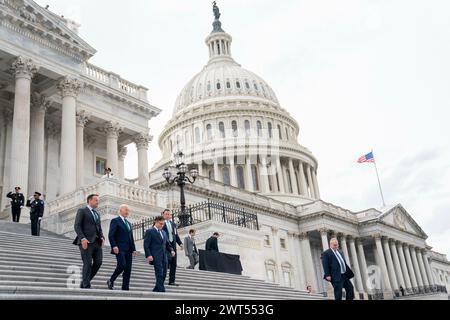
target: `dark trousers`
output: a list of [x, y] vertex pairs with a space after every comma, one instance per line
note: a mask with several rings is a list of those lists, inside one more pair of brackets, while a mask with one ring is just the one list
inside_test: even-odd
[[83, 288], [91, 288], [91, 281], [95, 276], [100, 268], [102, 264], [103, 257], [103, 253], [100, 242], [99, 240], [88, 244], [88, 249], [84, 250], [81, 245], [79, 247], [83, 263], [82, 280], [80, 287]]
[[352, 284], [350, 280], [343, 273], [341, 276], [341, 280], [337, 282], [332, 282], [332, 285], [334, 289], [335, 300], [342, 300], [342, 290], [344, 287], [346, 294], [346, 300], [354, 300], [354, 289]]
[[12, 218], [13, 222], [19, 222], [20, 218], [21, 210], [20, 206], [12, 206], [11, 208], [12, 214]]
[[129, 290], [129, 286], [131, 274], [132, 266], [132, 253], [130, 252], [120, 252], [116, 256], [117, 261], [117, 265], [115, 270], [110, 279], [111, 282], [114, 283], [118, 276], [123, 273], [122, 288], [122, 290]]
[[39, 236], [40, 234], [40, 224], [39, 217], [32, 217], [31, 220], [31, 234], [34, 236]]
[[155, 292], [165, 292], [165, 289], [164, 282], [166, 278], [167, 272], [167, 257], [162, 258], [164, 259], [160, 259], [154, 260], [154, 268], [155, 272], [156, 284], [153, 290]]
[[[172, 257], [169, 252], [168, 258], [169, 276], [169, 284], [175, 283], [176, 272], [177, 264], [177, 254], [173, 257]], [[176, 242], [174, 241], [170, 243], [171, 246], [174, 250], [176, 253]]]

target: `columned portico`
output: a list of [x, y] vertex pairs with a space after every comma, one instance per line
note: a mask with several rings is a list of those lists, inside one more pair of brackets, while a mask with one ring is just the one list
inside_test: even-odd
[[409, 249], [413, 264], [413, 266], [417, 281], [419, 287], [419, 291], [422, 291], [424, 287], [424, 285], [422, 277], [420, 271], [414, 246], [409, 246]]
[[429, 281], [430, 285], [434, 285], [436, 284], [434, 280], [434, 279], [429, 262], [427, 256], [426, 250], [424, 248], [421, 252], [422, 257], [425, 268]]
[[399, 257], [395, 243], [395, 240], [389, 238], [389, 242], [391, 253], [393, 260], [394, 267], [398, 285], [403, 287], [406, 290], [407, 287], [404, 278], [401, 266]]
[[89, 121], [89, 115], [83, 110], [77, 113], [76, 124], [77, 128], [76, 129], [76, 141], [77, 139], [76, 145], [77, 153], [76, 157], [77, 163], [77, 188], [84, 186], [84, 177], [85, 173], [84, 168], [84, 129]]
[[397, 280], [392, 257], [388, 241], [388, 239], [384, 237], [382, 239], [383, 248], [387, 265], [388, 273], [389, 273], [389, 277], [392, 288], [395, 292], [399, 290], [398, 282]]
[[348, 240], [351, 254], [352, 261], [352, 265], [353, 265], [356, 282], [356, 290], [361, 293], [364, 292], [364, 291], [361, 274], [355, 244], [355, 240], [354, 238], [350, 236]]
[[45, 173], [44, 175], [45, 163], [45, 115], [49, 105], [49, 102], [45, 96], [36, 92], [34, 92], [31, 98], [31, 111], [32, 109], [30, 127], [30, 148], [29, 171], [28, 189], [30, 193], [38, 191], [36, 192], [44, 193], [44, 189]]
[[15, 78], [15, 86], [14, 109], [12, 131], [12, 141], [10, 161], [11, 166], [10, 173], [10, 185], [20, 186], [26, 198], [28, 193], [33, 191], [28, 191], [29, 164], [30, 138], [30, 107], [31, 85], [31, 79], [38, 70], [32, 60], [19, 56], [13, 63], [11, 69]]
[[134, 140], [137, 148], [138, 156], [138, 174], [139, 176], [138, 181], [139, 185], [146, 187], [150, 186], [149, 185], [148, 162], [148, 153], [149, 143], [152, 141], [153, 137], [145, 133], [141, 133], [136, 136]]
[[400, 265], [402, 270], [402, 274], [405, 282], [406, 288], [405, 288], [407, 292], [411, 292], [413, 287], [406, 260], [403, 248], [403, 244], [399, 241], [396, 241], [396, 245], [397, 251], [399, 255], [400, 261]]
[[409, 249], [409, 247], [407, 244], [403, 244], [403, 249], [406, 260], [407, 265], [408, 269], [408, 273], [410, 276], [411, 283], [413, 292], [417, 291], [418, 289], [418, 283], [416, 279], [415, 273], [413, 267], [412, 261]]
[[358, 238], [356, 240], [359, 262], [364, 289], [367, 293], [369, 292], [368, 283], [368, 275], [367, 266], [362, 239]]
[[63, 99], [62, 106], [62, 114], [61, 137], [61, 158], [60, 162], [61, 166], [61, 194], [68, 194], [76, 189], [76, 154], [77, 149], [76, 128], [76, 100], [82, 84], [76, 79], [70, 78], [66, 78], [57, 85]]
[[307, 285], [311, 285], [312, 287], [317, 289], [318, 285], [315, 274], [314, 264], [312, 256], [310, 242], [308, 233], [304, 232], [299, 235], [300, 244], [302, 253], [303, 253], [303, 264], [305, 272], [305, 276]]
[[429, 287], [430, 283], [427, 277], [424, 264], [423, 265], [423, 260], [421, 254], [421, 249], [416, 247], [415, 254], [417, 257], [417, 259], [420, 271], [421, 274], [424, 287], [427, 288]]
[[382, 279], [384, 286], [384, 291], [388, 292], [392, 292], [392, 288], [389, 280], [388, 269], [387, 271], [386, 261], [384, 256], [382, 243], [381, 239], [381, 235], [375, 235], [376, 251], [378, 261], [381, 272]]

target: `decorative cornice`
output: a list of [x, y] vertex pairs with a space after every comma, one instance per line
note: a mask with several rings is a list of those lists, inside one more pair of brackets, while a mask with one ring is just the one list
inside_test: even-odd
[[135, 143], [138, 150], [141, 149], [148, 149], [149, 145], [152, 141], [153, 140], [153, 136], [150, 135], [145, 133], [140, 133], [135, 136], [134, 137], [134, 143]]
[[30, 80], [38, 71], [38, 67], [34, 64], [32, 59], [28, 58], [25, 58], [21, 56], [18, 56], [16, 60], [15, 59], [11, 66], [11, 70], [16, 78], [24, 78]]
[[78, 127], [82, 127], [84, 128], [90, 120], [91, 115], [84, 110], [80, 110], [82, 111], [77, 112], [76, 119], [77, 125]]
[[117, 139], [122, 132], [123, 132], [123, 128], [121, 127], [119, 123], [115, 122], [109, 121], [105, 123], [104, 128], [103, 128], [105, 133], [106, 133], [109, 138], [113, 138]]
[[382, 236], [380, 233], [377, 233], [372, 235], [375, 240], [380, 240], [381, 242]]
[[308, 240], [309, 238], [308, 234], [307, 232], [303, 232], [298, 235], [300, 241], [304, 240]]
[[82, 83], [77, 79], [69, 77], [66, 77], [58, 83], [57, 87], [60, 91], [60, 93], [63, 98], [66, 97], [72, 97], [76, 98], [78, 95], [82, 87]]
[[31, 108], [38, 112], [43, 112], [45, 113], [48, 109], [50, 107], [51, 101], [49, 101], [46, 95], [37, 92], [33, 92], [31, 96]]
[[328, 235], [328, 231], [330, 231], [326, 228], [322, 228], [317, 231], [319, 231], [321, 236], [324, 235]]

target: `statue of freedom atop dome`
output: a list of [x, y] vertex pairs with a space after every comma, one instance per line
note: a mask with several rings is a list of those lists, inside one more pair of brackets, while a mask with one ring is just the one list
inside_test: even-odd
[[215, 1], [211, 4], [213, 4], [213, 10], [214, 16], [216, 20], [219, 20], [220, 16], [221, 16], [220, 11], [217, 5], [216, 6], [216, 1]]

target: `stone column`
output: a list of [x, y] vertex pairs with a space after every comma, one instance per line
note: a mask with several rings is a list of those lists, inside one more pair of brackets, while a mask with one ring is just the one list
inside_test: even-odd
[[388, 239], [383, 237], [382, 242], [385, 255], [385, 259], [387, 263], [387, 265], [389, 276], [390, 282], [393, 290], [397, 291], [400, 289], [399, 288], [394, 267], [394, 265], [392, 257], [389, 246]]
[[388, 271], [386, 265], [386, 261], [384, 256], [382, 243], [381, 240], [381, 234], [380, 236], [379, 234], [374, 236], [375, 238], [377, 257], [378, 255], [379, 266], [381, 270], [382, 281], [383, 281], [385, 291], [390, 292], [392, 292], [392, 288], [389, 279]]
[[[364, 292], [364, 289], [358, 259], [355, 245], [355, 241], [353, 237], [349, 237], [349, 244], [354, 271], [356, 283], [356, 287], [357, 291], [361, 293]], [[347, 261], [350, 262], [350, 257], [347, 256]]]
[[124, 162], [127, 155], [127, 147], [123, 146], [119, 146], [119, 176], [121, 179], [125, 179], [124, 166]]
[[328, 232], [329, 231], [325, 228], [323, 228], [319, 230], [321, 237], [322, 244], [323, 250], [324, 251], [328, 249], [329, 249]]
[[310, 197], [314, 199], [316, 199], [316, 194], [315, 196], [314, 188], [312, 180], [310, 167], [308, 164], [306, 168], [307, 177], [310, 193]]
[[291, 256], [293, 260], [296, 260], [296, 263], [298, 267], [297, 277], [299, 286], [299, 290], [305, 290], [307, 285], [306, 280], [305, 274], [305, 270], [303, 264], [303, 251], [302, 251], [300, 242], [299, 238], [299, 234], [291, 233], [292, 239], [292, 246], [293, 250], [291, 250]]
[[220, 182], [222, 182], [223, 181], [221, 172], [219, 168], [218, 159], [216, 158], [214, 158], [214, 180]]
[[11, 69], [15, 78], [15, 87], [14, 108], [12, 134], [10, 177], [10, 185], [18, 186], [22, 188], [23, 195], [27, 198], [28, 192], [29, 151], [30, 143], [30, 107], [31, 85], [31, 79], [38, 70], [31, 59], [26, 59], [20, 56], [13, 62]]
[[[348, 260], [350, 259], [350, 255], [349, 254], [346, 240], [346, 236], [345, 234], [341, 234], [340, 242], [340, 246], [343, 251], [345, 256], [347, 259]], [[352, 278], [351, 281], [353, 280]]]
[[299, 193], [298, 187], [297, 184], [297, 180], [295, 176], [295, 172], [292, 158], [289, 158], [289, 162], [288, 163], [290, 175], [291, 181], [292, 186], [293, 194], [298, 195]]
[[267, 166], [267, 161], [265, 156], [261, 156], [260, 159], [260, 176], [261, 192], [266, 193], [270, 193], [269, 182], [269, 178]]
[[314, 290], [318, 290], [318, 285], [315, 273], [314, 266], [308, 234], [306, 232], [299, 234], [300, 244], [301, 244], [302, 258], [304, 264], [306, 283], [306, 285], [311, 285]]
[[89, 115], [83, 110], [78, 112], [76, 117], [76, 141], [77, 139], [76, 145], [77, 153], [76, 157], [77, 165], [77, 188], [84, 187], [84, 178], [85, 174], [84, 165], [84, 129], [89, 121]]
[[399, 286], [401, 285], [406, 291], [406, 283], [405, 283], [403, 275], [399, 258], [397, 250], [395, 243], [395, 240], [391, 239], [390, 238], [389, 242], [394, 265], [395, 273], [397, 277], [398, 284]]
[[298, 166], [300, 186], [300, 194], [304, 196], [307, 196], [307, 186], [305, 174], [304, 170], [303, 163], [302, 161], [299, 161], [299, 166]]
[[426, 251], [424, 248], [421, 252], [422, 257], [425, 268], [429, 281], [430, 285], [435, 285], [435, 283], [431, 269], [429, 263], [426, 253]]
[[229, 157], [230, 167], [230, 182], [231, 186], [236, 187], [238, 187], [237, 178], [235, 161], [234, 154]]
[[245, 170], [246, 178], [246, 190], [250, 192], [254, 192], [254, 187], [252, 173], [251, 167], [250, 158], [248, 155], [246, 158]]
[[[281, 160], [280, 157], [277, 157], [276, 160], [276, 173], [278, 176], [279, 183], [280, 189], [280, 193], [285, 193], [285, 185], [283, 172], [281, 164]], [[276, 181], [276, 176], [275, 179]]]
[[34, 92], [31, 98], [31, 108], [32, 110], [30, 128], [30, 142], [29, 173], [28, 189], [30, 193], [37, 191], [44, 194], [44, 185], [45, 177], [44, 173], [45, 167], [45, 115], [50, 103], [44, 95]]
[[403, 244], [403, 251], [405, 256], [408, 269], [408, 273], [410, 276], [411, 283], [412, 287], [411, 287], [413, 292], [416, 292], [418, 289], [418, 285], [413, 267], [413, 266], [409, 249], [407, 244]]
[[410, 245], [409, 249], [411, 256], [413, 264], [414, 271], [416, 276], [417, 282], [419, 286], [419, 292], [423, 291], [424, 284], [423, 281], [419, 268], [418, 262], [417, 260], [417, 256], [415, 251], [415, 247], [411, 246]]
[[122, 131], [122, 129], [118, 123], [114, 123], [110, 121], [104, 125], [104, 130], [107, 135], [107, 165], [111, 170], [114, 176], [118, 175], [119, 170], [118, 159], [118, 140], [119, 136]]
[[368, 281], [368, 276], [367, 265], [364, 252], [364, 247], [361, 239], [359, 237], [356, 241], [357, 248], [359, 260], [360, 269], [364, 288], [367, 293], [369, 292], [369, 289], [367, 285]]
[[136, 145], [138, 154], [138, 165], [139, 185], [146, 187], [149, 187], [149, 181], [148, 158], [148, 152], [149, 144], [152, 141], [153, 137], [145, 133], [141, 133], [136, 136], [135, 137], [134, 141]]
[[412, 288], [411, 279], [408, 270], [404, 252], [402, 243], [398, 241], [396, 241], [396, 245], [397, 251], [399, 255], [400, 261], [400, 265], [402, 270], [402, 274], [405, 282], [406, 288], [405, 288], [408, 293], [412, 292]]
[[320, 199], [319, 187], [318, 185], [317, 176], [317, 172], [313, 169], [315, 168], [311, 167], [311, 173], [314, 189], [314, 191], [316, 199]]
[[425, 267], [423, 261], [423, 259], [421, 255], [421, 250], [420, 248], [416, 248], [416, 250], [415, 254], [416, 254], [419, 267], [423, 282], [424, 287], [427, 288], [426, 290], [428, 290], [429, 285], [430, 287], [430, 283], [427, 277], [426, 270], [425, 272]]
[[0, 201], [2, 204], [1, 208], [3, 208], [8, 204], [10, 199], [6, 198], [6, 194], [16, 186], [12, 186], [12, 182], [10, 180], [10, 175], [4, 173], [10, 172], [11, 160], [12, 136], [12, 128], [13, 114], [13, 110], [5, 106], [4, 111], [4, 121], [6, 137], [5, 138], [5, 152], [4, 169], [2, 174], [3, 176], [3, 184], [4, 188], [3, 195], [4, 195]]
[[76, 171], [77, 173], [76, 158], [77, 147], [76, 138], [76, 101], [81, 85], [78, 80], [70, 78], [65, 78], [57, 86], [60, 91], [63, 100], [62, 105], [62, 115], [61, 138], [61, 156], [60, 160], [61, 168], [61, 195], [62, 195], [72, 192], [76, 189]]

